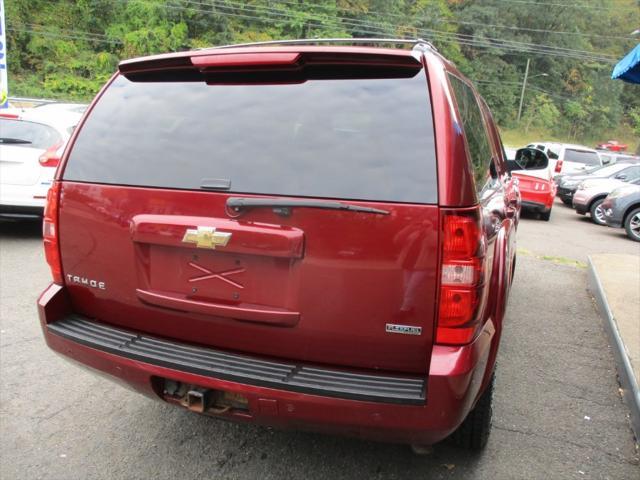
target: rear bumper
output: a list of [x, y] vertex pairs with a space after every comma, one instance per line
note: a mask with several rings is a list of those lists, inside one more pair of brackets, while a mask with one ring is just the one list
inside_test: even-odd
[[543, 191], [537, 190], [521, 189], [522, 205], [523, 208], [537, 212], [548, 212], [552, 207], [555, 196], [554, 185], [549, 181], [550, 190]]
[[14, 205], [10, 205], [0, 204], [0, 216], [4, 216], [19, 217], [23, 216], [27, 217], [42, 217], [44, 212], [44, 206], [34, 206]]
[[10, 210], [16, 210], [16, 213], [22, 213], [17, 210], [22, 210], [29, 213], [42, 214], [46, 201], [46, 196], [51, 183], [50, 181], [45, 181], [32, 185], [14, 185], [4, 184], [0, 185], [0, 213], [15, 213]]
[[[276, 383], [266, 385], [250, 380], [238, 381], [238, 377], [188, 368], [183, 364], [155, 358], [131, 358], [116, 348], [109, 351], [72, 339], [72, 335], [62, 336], [59, 328], [48, 326], [60, 322], [59, 327], [72, 312], [65, 288], [51, 284], [38, 300], [39, 315], [47, 345], [55, 351], [86, 366], [112, 376], [114, 380], [122, 382], [151, 397], [162, 399], [157, 387], [159, 379], [168, 379], [201, 387], [239, 394], [248, 399], [248, 412], [219, 414], [225, 418], [278, 427], [334, 433], [390, 442], [432, 444], [445, 438], [460, 424], [484, 388], [493, 368], [489, 363], [494, 343], [498, 341], [492, 322], [488, 322], [480, 335], [472, 344], [462, 347], [437, 346], [433, 348], [429, 377], [421, 380], [426, 386], [427, 397], [409, 402], [401, 401], [393, 403], [387, 399], [355, 399], [348, 393], [334, 392], [330, 395], [320, 394], [320, 389], [304, 391], [283, 383], [281, 387]], [[265, 359], [253, 359], [259, 363]]]
[[548, 212], [551, 208], [551, 206], [547, 206], [547, 204], [533, 201], [527, 201], [523, 200], [521, 203], [522, 208], [526, 210], [539, 213], [543, 213]]

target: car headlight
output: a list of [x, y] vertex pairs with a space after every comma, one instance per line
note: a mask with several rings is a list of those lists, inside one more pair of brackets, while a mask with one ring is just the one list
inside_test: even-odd
[[566, 188], [573, 188], [577, 186], [578, 184], [578, 182], [574, 181], [563, 181], [565, 182], [561, 182], [560, 186]]
[[585, 190], [587, 187], [588, 186], [584, 184], [586, 183], [580, 183], [577, 188], [577, 190]]

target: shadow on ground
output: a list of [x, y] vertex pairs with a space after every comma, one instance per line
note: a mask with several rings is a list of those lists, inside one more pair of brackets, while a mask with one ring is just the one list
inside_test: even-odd
[[17, 219], [0, 217], [0, 238], [37, 238], [42, 236], [42, 220], [39, 218]]

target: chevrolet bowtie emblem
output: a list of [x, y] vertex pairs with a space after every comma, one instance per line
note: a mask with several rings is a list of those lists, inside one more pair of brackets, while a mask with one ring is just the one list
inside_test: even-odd
[[185, 243], [195, 243], [197, 248], [205, 248], [214, 249], [218, 246], [226, 246], [233, 234], [229, 232], [219, 232], [213, 227], [202, 227], [200, 226], [195, 229], [187, 229], [182, 240]]

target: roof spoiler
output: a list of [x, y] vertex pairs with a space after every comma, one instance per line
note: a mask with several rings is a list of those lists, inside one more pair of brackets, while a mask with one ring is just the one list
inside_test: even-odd
[[143, 73], [179, 71], [208, 73], [221, 72], [231, 73], [238, 72], [302, 70], [309, 66], [327, 65], [342, 65], [349, 66], [420, 69], [421, 65], [421, 52], [417, 51], [409, 54], [404, 50], [381, 49], [379, 53], [351, 47], [330, 48], [325, 51], [310, 46], [291, 46], [293, 47], [251, 48], [221, 48], [147, 57], [122, 61], [119, 65], [119, 72], [125, 75]]

